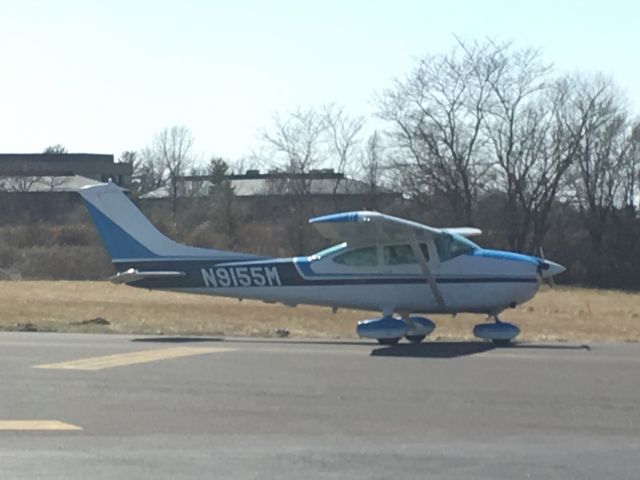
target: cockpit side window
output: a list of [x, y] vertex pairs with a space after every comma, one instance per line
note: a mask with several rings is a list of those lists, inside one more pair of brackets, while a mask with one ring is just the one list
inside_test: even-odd
[[355, 267], [368, 267], [377, 266], [378, 262], [377, 255], [377, 250], [376, 246], [371, 246], [350, 250], [337, 256], [332, 260], [336, 263], [343, 265]]
[[441, 262], [443, 262], [472, 251], [478, 248], [478, 246], [463, 236], [446, 234], [437, 236], [434, 239], [437, 252]]
[[[383, 247], [383, 251], [384, 263], [387, 265], [396, 265], [413, 264], [417, 263], [411, 246], [407, 244], [402, 244], [400, 245], [387, 245]], [[426, 260], [429, 261], [429, 255], [427, 245], [424, 243], [420, 243], [420, 248]]]

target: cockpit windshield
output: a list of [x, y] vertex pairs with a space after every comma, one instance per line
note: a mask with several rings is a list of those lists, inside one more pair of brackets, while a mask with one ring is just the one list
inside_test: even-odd
[[445, 234], [436, 236], [434, 239], [437, 251], [441, 262], [443, 262], [478, 249], [480, 247], [473, 242], [462, 236], [457, 234]]

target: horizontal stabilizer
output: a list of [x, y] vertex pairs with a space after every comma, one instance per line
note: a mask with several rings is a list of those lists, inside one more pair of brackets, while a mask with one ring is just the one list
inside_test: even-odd
[[142, 271], [132, 268], [130, 269], [119, 273], [109, 278], [110, 281], [115, 284], [128, 284], [139, 280], [153, 278], [173, 278], [186, 276], [186, 272], [174, 271]]

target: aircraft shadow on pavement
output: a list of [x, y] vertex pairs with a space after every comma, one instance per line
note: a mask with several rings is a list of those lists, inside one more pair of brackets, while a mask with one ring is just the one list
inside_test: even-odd
[[486, 342], [429, 342], [418, 344], [401, 344], [377, 348], [371, 351], [371, 356], [392, 357], [402, 357], [443, 358], [452, 358], [476, 354], [488, 351], [496, 348], [493, 344]]
[[475, 342], [429, 342], [418, 344], [401, 344], [377, 348], [371, 351], [371, 356], [392, 357], [435, 358], [453, 358], [476, 354], [489, 351], [496, 349], [503, 350], [537, 349], [552, 350], [590, 350], [589, 345], [565, 345], [514, 343], [507, 346], [498, 347], [489, 342]]

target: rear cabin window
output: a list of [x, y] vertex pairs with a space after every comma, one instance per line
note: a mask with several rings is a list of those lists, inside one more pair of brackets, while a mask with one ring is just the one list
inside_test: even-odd
[[378, 265], [377, 254], [377, 248], [373, 245], [372, 247], [356, 248], [358, 249], [351, 250], [336, 256], [333, 260], [336, 263], [343, 265], [357, 267], [369, 267]]
[[[400, 245], [388, 245], [383, 247], [384, 264], [388, 265], [396, 265], [413, 264], [417, 263], [411, 246], [407, 244]], [[426, 260], [429, 261], [429, 255], [427, 245], [421, 242], [420, 248]]]
[[472, 251], [478, 248], [476, 244], [468, 240], [464, 237], [456, 235], [456, 236], [447, 234], [436, 236], [434, 239], [439, 258], [443, 262]]

